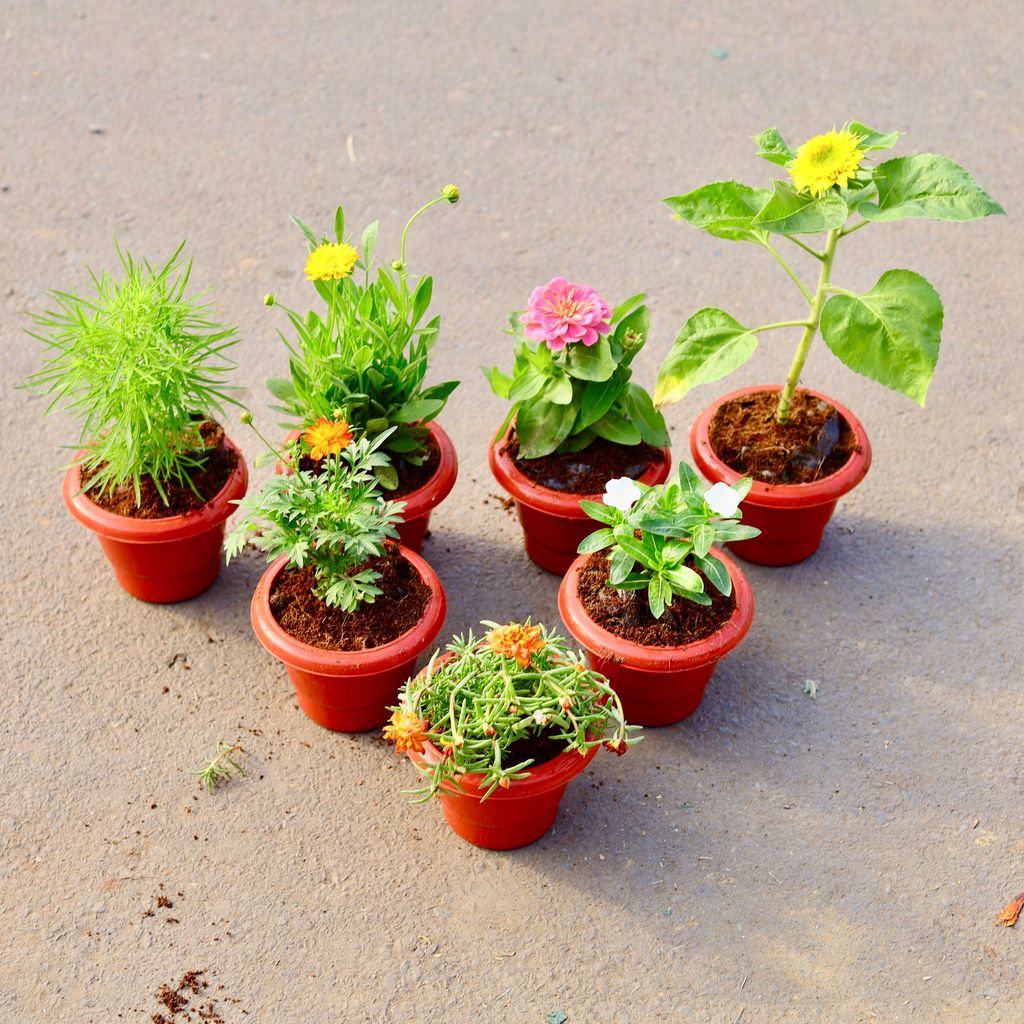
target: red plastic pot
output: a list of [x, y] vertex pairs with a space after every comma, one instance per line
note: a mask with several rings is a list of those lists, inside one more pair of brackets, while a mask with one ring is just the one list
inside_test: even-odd
[[[828, 396], [815, 391], [807, 391], [811, 396], [830, 403], [846, 421], [854, 432], [859, 448], [838, 471], [817, 481], [801, 484], [769, 484], [755, 481], [742, 506], [744, 524], [755, 526], [762, 531], [759, 537], [729, 544], [731, 551], [748, 561], [765, 565], [778, 566], [798, 563], [813, 554], [821, 544], [824, 531], [840, 498], [855, 487], [865, 476], [871, 464], [871, 447], [864, 427], [847, 408]], [[780, 392], [780, 385], [763, 385], [739, 389], [723, 396], [703, 411], [694, 423], [690, 435], [690, 448], [695, 463], [705, 478], [712, 482], [734, 483], [743, 476], [720, 459], [714, 451], [709, 436], [711, 422], [720, 407], [728, 401], [758, 392]]]
[[[463, 793], [450, 783], [443, 783], [438, 793], [445, 816], [451, 828], [462, 838], [476, 846], [496, 850], [514, 849], [531, 844], [541, 838], [554, 823], [562, 797], [569, 782], [589, 765], [600, 746], [596, 745], [583, 752], [575, 751], [563, 752], [547, 762], [527, 768], [530, 774], [525, 778], [511, 781], [508, 789], [498, 788], [485, 800], [480, 800], [487, 787], [480, 786], [483, 777], [478, 774], [466, 774], [460, 781]], [[432, 765], [441, 759], [441, 752], [427, 740], [422, 754], [410, 752], [409, 757], [418, 765]]]
[[444, 623], [447, 607], [444, 589], [434, 571], [420, 556], [401, 546], [398, 552], [411, 563], [432, 592], [423, 616], [417, 625], [394, 640], [369, 650], [351, 652], [319, 649], [299, 641], [282, 629], [271, 611], [269, 599], [274, 582], [288, 562], [286, 555], [271, 564], [261, 578], [251, 601], [251, 622], [257, 637], [266, 649], [285, 664], [303, 710], [314, 722], [332, 731], [361, 732], [382, 726], [389, 716], [388, 706], [396, 704], [398, 689], [414, 672], [417, 659], [435, 640]]
[[589, 616], [578, 594], [578, 577], [591, 555], [579, 555], [564, 577], [558, 595], [559, 611], [568, 630], [586, 651], [592, 668], [606, 676], [621, 700], [627, 722], [647, 726], [661, 726], [678, 722], [692, 714], [699, 706], [719, 660], [740, 643], [750, 628], [754, 614], [754, 596], [748, 581], [734, 561], [717, 548], [711, 550], [726, 565], [733, 583], [736, 605], [732, 616], [710, 637], [685, 645], [665, 647], [645, 646], [622, 639], [599, 625]]
[[[499, 484], [513, 497], [524, 533], [525, 548], [531, 560], [545, 570], [560, 575], [564, 574], [576, 557], [577, 549], [581, 541], [600, 526], [581, 509], [580, 500], [602, 501], [603, 492], [592, 494], [575, 494], [553, 490], [537, 484], [520, 471], [511, 457], [503, 449], [510, 439], [513, 428], [511, 424], [505, 434], [491, 443], [488, 453], [490, 467]], [[663, 483], [668, 477], [671, 465], [671, 456], [668, 448], [659, 449], [661, 456], [637, 479], [644, 484], [653, 485]]]
[[[431, 511], [444, 500], [453, 488], [457, 478], [458, 462], [455, 448], [447, 434], [437, 423], [425, 424], [437, 443], [440, 451], [440, 462], [433, 476], [421, 487], [398, 499], [405, 502], [404, 521], [397, 526], [401, 544], [415, 552], [420, 552], [429, 524]], [[286, 443], [295, 440], [303, 432], [295, 429], [286, 436]], [[286, 472], [288, 468], [279, 460], [275, 465], [278, 473]]]
[[237, 464], [221, 491], [202, 507], [186, 514], [152, 519], [138, 519], [114, 514], [95, 504], [81, 488], [81, 467], [76, 464], [69, 467], [63, 479], [62, 496], [73, 517], [95, 533], [121, 587], [136, 598], [152, 603], [171, 603], [193, 597], [209, 588], [217, 577], [221, 564], [225, 523], [236, 507], [232, 502], [244, 496], [248, 482], [247, 467], [241, 451], [226, 437], [224, 444], [238, 454]]

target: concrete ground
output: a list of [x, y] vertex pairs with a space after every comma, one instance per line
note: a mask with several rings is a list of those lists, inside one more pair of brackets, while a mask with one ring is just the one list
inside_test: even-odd
[[[556, 273], [589, 282], [611, 300], [647, 290], [655, 329], [638, 369], [649, 385], [680, 323], [701, 305], [721, 305], [744, 323], [788, 319], [802, 312], [797, 293], [762, 252], [709, 239], [671, 220], [658, 199], [715, 179], [769, 180], [747, 136], [775, 123], [794, 141], [851, 119], [908, 132], [900, 152], [940, 151], [966, 164], [1012, 214], [1021, 212], [1021, 9], [1016, 3], [706, 4], [98, 3], [14, 2], [0, 18], [0, 175], [4, 573], [0, 723], [0, 1019], [24, 1021], [150, 1021], [160, 986], [202, 969], [224, 1021], [581, 1024], [633, 1022], [1020, 1022], [1024, 932], [996, 926], [995, 913], [1024, 886], [1021, 774], [1021, 634], [1020, 233], [1010, 217], [963, 225], [911, 222], [875, 227], [844, 244], [835, 279], [865, 289], [888, 267], [913, 267], [935, 283], [947, 306], [944, 350], [926, 410], [853, 375], [817, 345], [804, 379], [853, 407], [870, 431], [876, 462], [865, 483], [843, 503], [820, 553], [792, 569], [749, 568], [759, 607], [750, 637], [720, 668], [698, 713], [680, 726], [652, 731], [625, 759], [602, 754], [568, 793], [555, 829], [533, 848], [502, 855], [466, 847], [446, 829], [437, 806], [411, 807], [401, 792], [416, 776], [375, 737], [327, 734], [298, 712], [285, 674], [250, 634], [247, 602], [262, 568], [255, 555], [232, 565], [208, 594], [176, 607], [145, 606], [119, 592], [94, 540], [64, 512], [56, 470], [76, 425], [12, 386], [39, 364], [38, 346], [19, 332], [50, 287], [85, 288], [85, 267], [111, 264], [113, 240], [157, 260], [187, 235], [197, 283], [213, 287], [225, 318], [241, 327], [238, 380], [262, 423], [271, 424], [263, 378], [284, 370], [280, 313], [260, 304], [265, 291], [304, 303], [303, 244], [287, 213], [324, 225], [341, 200], [354, 227], [380, 216], [383, 255], [394, 255], [404, 216], [448, 180], [462, 186], [463, 203], [431, 211], [411, 237], [413, 268], [432, 271], [444, 329], [431, 377], [464, 379], [444, 418], [463, 468], [424, 551], [449, 589], [449, 634], [486, 617], [556, 620], [556, 580], [531, 566], [485, 464], [487, 435], [505, 414], [476, 368], [510, 361], [503, 317]], [[726, 386], [782, 379], [795, 339], [776, 332], [734, 382], [702, 388], [669, 412], [679, 458], [695, 413]], [[243, 744], [246, 776], [210, 796], [190, 776], [220, 737]], [[232, 427], [251, 459], [258, 445]]]

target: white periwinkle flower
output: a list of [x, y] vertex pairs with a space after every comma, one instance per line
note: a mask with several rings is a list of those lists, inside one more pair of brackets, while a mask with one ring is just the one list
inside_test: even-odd
[[713, 512], [722, 517], [731, 518], [737, 511], [741, 500], [738, 494], [729, 486], [722, 482], [718, 482], [704, 493], [704, 499]]
[[642, 492], [633, 480], [627, 476], [610, 480], [607, 482], [603, 499], [604, 503], [623, 512], [628, 512], [641, 496]]

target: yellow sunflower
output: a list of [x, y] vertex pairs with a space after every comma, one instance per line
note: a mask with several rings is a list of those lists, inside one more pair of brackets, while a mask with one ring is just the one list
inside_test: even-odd
[[305, 274], [310, 281], [341, 279], [351, 274], [359, 257], [356, 249], [347, 243], [324, 243], [310, 253], [305, 266]]
[[849, 179], [856, 173], [865, 154], [858, 147], [863, 138], [845, 129], [838, 132], [834, 130], [810, 139], [798, 148], [796, 156], [788, 169], [796, 190], [809, 192], [817, 198], [834, 186], [846, 187]]
[[315, 460], [320, 460], [331, 454], [337, 454], [352, 443], [353, 436], [348, 422], [343, 419], [335, 421], [322, 417], [302, 434], [302, 439], [310, 448], [310, 457]]

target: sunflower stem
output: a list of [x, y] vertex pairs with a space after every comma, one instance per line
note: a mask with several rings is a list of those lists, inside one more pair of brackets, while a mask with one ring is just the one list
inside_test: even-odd
[[793, 320], [773, 323], [756, 327], [749, 329], [753, 333], [757, 333], [776, 329], [792, 327], [808, 327], [811, 323], [806, 320]]
[[820, 322], [821, 313], [829, 287], [830, 278], [837, 244], [842, 232], [837, 229], [828, 232], [817, 289], [813, 297], [808, 296], [811, 306], [807, 323], [789, 371], [785, 385], [780, 395], [776, 413], [776, 421], [784, 425], [788, 420], [793, 397], [800, 378], [801, 373]]
[[795, 237], [788, 235], [784, 235], [788, 240], [798, 246], [810, 255], [820, 261], [824, 259], [824, 253], [804, 243]]
[[840, 233], [840, 237], [844, 237], [853, 233], [871, 222], [867, 220], [861, 220], [851, 227], [843, 229]]
[[813, 297], [810, 291], [796, 272], [784, 258], [767, 239], [763, 239], [761, 243], [764, 247], [778, 262], [794, 282], [809, 303], [813, 302]]

